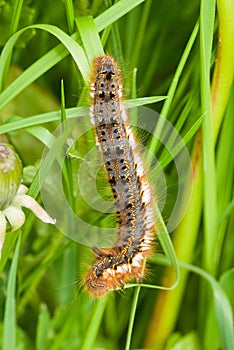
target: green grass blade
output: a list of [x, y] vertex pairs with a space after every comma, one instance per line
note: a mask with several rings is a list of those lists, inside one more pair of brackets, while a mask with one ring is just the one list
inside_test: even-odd
[[84, 81], [88, 82], [89, 81], [90, 73], [90, 68], [85, 55], [84, 51], [80, 45], [73, 39], [68, 35], [57, 27], [50, 25], [45, 25], [41, 24], [43, 25], [35, 25], [30, 27], [33, 28], [44, 30], [55, 36], [59, 40], [60, 40], [72, 56], [83, 77]]
[[[0, 96], [0, 109], [1, 109], [22, 91], [33, 82], [68, 55], [67, 51], [62, 44], [60, 44], [46, 54], [41, 58], [39, 59], [28, 68], [3, 91]], [[4, 71], [6, 64], [7, 57], [3, 57], [11, 54], [8, 52], [8, 47], [5, 46], [2, 52], [0, 59], [0, 91], [2, 91], [4, 78]], [[8, 45], [9, 41], [8, 42], [6, 45]]]
[[23, 0], [17, 0], [19, 1], [15, 1], [14, 11], [13, 12], [12, 19], [10, 27], [10, 36], [14, 33], [15, 33], [18, 27], [19, 22], [21, 14], [23, 4]]
[[15, 250], [10, 270], [7, 288], [7, 293], [6, 304], [5, 309], [4, 320], [3, 339], [2, 350], [16, 349], [16, 320], [15, 299], [16, 287], [17, 265], [21, 240], [21, 236], [19, 236]]
[[[55, 111], [53, 112], [45, 113], [30, 117], [24, 118], [19, 119], [21, 120], [14, 121], [0, 126], [0, 134], [2, 134], [10, 132], [14, 130], [24, 129], [25, 128], [38, 125], [42, 125], [41, 124], [55, 121], [59, 121], [61, 118], [61, 112], [59, 111]], [[73, 118], [88, 115], [88, 108], [86, 107], [74, 107], [76, 108], [71, 108], [66, 110], [67, 119], [68, 118]]]
[[73, 6], [72, 0], [66, 0], [64, 1], [65, 5], [67, 18], [68, 28], [69, 33], [72, 34], [74, 30], [75, 18]]
[[[53, 112], [45, 113], [30, 117], [24, 118], [1, 125], [0, 126], [0, 134], [4, 134], [13, 131], [27, 128], [33, 126], [41, 125], [41, 124], [55, 121], [59, 121], [61, 118], [61, 111], [55, 111]], [[146, 97], [128, 100], [125, 101], [126, 108], [130, 108], [158, 102], [167, 98], [163, 96], [152, 96], [150, 97]], [[78, 107], [66, 109], [66, 116], [69, 120], [69, 118], [74, 118], [81, 117], [87, 115], [88, 117], [89, 112], [88, 107], [80, 106], [82, 107]]]
[[[9, 37], [14, 34], [17, 30], [21, 14], [22, 10], [23, 2], [23, 0], [18, 0], [20, 1], [15, 1], [13, 13], [10, 26], [9, 33]], [[4, 86], [9, 72], [9, 67], [11, 59], [11, 54], [10, 54], [6, 62], [6, 63], [2, 80], [2, 83]], [[0, 85], [1, 87], [1, 83]]]
[[[13, 48], [16, 42], [20, 36], [22, 34], [26, 31], [30, 29], [39, 29], [44, 30], [57, 37], [71, 54], [81, 72], [82, 75], [85, 81], [89, 80], [90, 73], [90, 69], [85, 55], [83, 50], [79, 44], [77, 44], [75, 40], [60, 29], [52, 25], [40, 24], [42, 25], [33, 25], [22, 29], [15, 33], [8, 41], [4, 47], [0, 59], [0, 89], [2, 89], [2, 77], [4, 73], [5, 67], [11, 54]], [[41, 61], [40, 61], [40, 66], [36, 65], [32, 65], [33, 69], [30, 74], [34, 77], [39, 77], [38, 73], [44, 74], [42, 73], [46, 72], [41, 67]], [[53, 51], [56, 52], [56, 49]]]
[[[66, 191], [68, 196], [68, 200], [70, 205], [73, 209], [74, 211], [75, 205], [74, 203], [73, 188], [72, 171], [71, 160], [68, 156], [67, 158], [66, 156], [65, 161], [64, 177], [66, 184]], [[65, 105], [65, 96], [63, 80], [61, 82], [61, 125], [63, 132], [67, 132], [68, 129], [67, 125], [67, 121]]]
[[[33, 64], [7, 87], [0, 95], [0, 110], [16, 96], [34, 81], [41, 76], [52, 67], [59, 62], [68, 55], [66, 48], [60, 44], [50, 51], [36, 62]], [[117, 3], [108, 9], [96, 18], [95, 22], [98, 32], [102, 31], [105, 28], [133, 9], [136, 6], [145, 0], [122, 0]], [[11, 37], [5, 46], [2, 52], [0, 59], [0, 91], [2, 91], [4, 79], [3, 80], [5, 66], [7, 63], [7, 57], [11, 55], [11, 51], [17, 39], [26, 29], [24, 29], [15, 33], [13, 39]], [[76, 33], [69, 38], [76, 39]], [[89, 76], [84, 79], [89, 80]], [[89, 69], [85, 66], [86, 67], [85, 71]], [[84, 61], [86, 61], [86, 57]]]
[[234, 287], [234, 267], [231, 268], [221, 275], [220, 279], [220, 283], [225, 292], [228, 297], [232, 307], [233, 312], [234, 314], [234, 297], [233, 293]]
[[[168, 97], [163, 106], [161, 113], [163, 117], [159, 121], [154, 132], [154, 135], [160, 135], [163, 129], [164, 124], [164, 117], [165, 118], [167, 118], [169, 110], [171, 106], [179, 80], [181, 76], [183, 70], [193, 46], [198, 33], [199, 25], [200, 24], [196, 23], [190, 37], [185, 49], [181, 58], [170, 87], [168, 93]], [[156, 154], [157, 149], [158, 145], [158, 141], [156, 137], [152, 139], [150, 145], [148, 154], [148, 158], [150, 157], [150, 154]], [[149, 160], [149, 159], [147, 159], [147, 164]]]
[[50, 317], [48, 309], [46, 305], [45, 304], [41, 304], [40, 306], [38, 322], [37, 326], [36, 341], [36, 350], [44, 350], [47, 338], [49, 326], [50, 324]]
[[[26, 131], [39, 140], [47, 147], [49, 148], [51, 146], [53, 139], [53, 137], [49, 130], [39, 125], [41, 123], [37, 122], [38, 125], [26, 127]], [[12, 117], [10, 123], [8, 123], [8, 126], [16, 126], [16, 129], [14, 130], [23, 129], [25, 124], [24, 123], [25, 119], [20, 117]], [[33, 125], [33, 121], [32, 123], [28, 123]]]
[[196, 121], [187, 132], [184, 136], [183, 139], [172, 148], [171, 141], [171, 139], [169, 139], [168, 148], [172, 150], [170, 153], [170, 155], [166, 154], [166, 152], [163, 153], [161, 158], [160, 159], [160, 165], [164, 168], [173, 160], [188, 143], [196, 133], [198, 130], [205, 116], [204, 115], [200, 117], [199, 117]]
[[9, 257], [10, 257], [16, 243], [15, 243], [20, 233], [20, 229], [12, 232], [8, 232], [5, 238], [4, 244], [3, 246], [1, 258], [0, 263], [0, 274], [1, 274], [7, 262]]
[[171, 262], [171, 264], [175, 271], [175, 281], [173, 285], [168, 288], [173, 289], [177, 284], [179, 280], [180, 274], [178, 263], [173, 245], [169, 235], [165, 224], [163, 220], [160, 212], [159, 209], [155, 203], [155, 209], [157, 213], [158, 218], [157, 221], [157, 225], [158, 231], [157, 235], [159, 239], [163, 249], [166, 255]]
[[148, 97], [144, 97], [131, 99], [129, 100], [125, 100], [124, 105], [125, 103], [126, 108], [129, 108], [143, 106], [143, 105], [155, 103], [163, 100], [167, 98], [167, 96], [150, 96]]
[[[194, 148], [192, 157], [193, 171], [193, 177], [189, 173], [184, 192], [184, 198], [181, 200], [187, 202], [188, 193], [193, 185], [193, 193], [187, 210], [181, 222], [174, 232], [173, 242], [177, 256], [180, 260], [188, 262], [192, 260], [200, 222], [201, 208], [202, 175], [200, 161], [201, 143], [198, 137]], [[169, 293], [159, 293], [158, 297], [146, 337], [146, 345], [149, 347], [158, 347], [158, 349], [163, 349], [166, 340], [174, 328], [175, 326], [179, 311], [180, 305], [182, 301], [188, 277], [188, 273], [185, 269], [180, 272], [180, 281], [176, 288]], [[172, 281], [171, 270], [166, 269], [164, 274], [167, 281]]]
[[143, 10], [141, 14], [141, 21], [140, 21], [137, 33], [137, 38], [134, 49], [134, 54], [131, 60], [131, 63], [132, 67], [136, 68], [138, 65], [139, 60], [141, 53], [142, 48], [142, 44], [143, 44], [145, 39], [145, 35], [147, 31], [147, 24], [149, 17], [151, 8], [152, 0], [148, 0], [144, 5]]
[[205, 232], [204, 263], [209, 272], [214, 272], [214, 265], [213, 260], [214, 248], [217, 231], [217, 220], [216, 187], [214, 143], [214, 137], [211, 116], [211, 106], [210, 83], [210, 66], [214, 26], [215, 6], [215, 0], [206, 0], [201, 2], [200, 32], [201, 78], [201, 95], [202, 113], [206, 114], [202, 127], [203, 156], [204, 178], [204, 210]]
[[62, 244], [64, 237], [59, 233], [57, 233], [54, 240], [50, 242], [50, 244], [44, 252], [44, 257], [42, 260], [39, 256], [38, 264], [31, 274], [29, 274], [19, 287], [19, 290], [22, 296], [17, 305], [17, 313], [21, 313], [24, 309], [31, 297], [33, 292], [37, 289], [38, 285], [45, 274], [48, 267], [52, 265], [56, 259], [60, 258], [61, 255], [67, 246]]
[[142, 286], [137, 286], [134, 292], [134, 293], [131, 310], [130, 313], [130, 318], [129, 322], [127, 335], [125, 347], [125, 350], [129, 350], [130, 348], [131, 341], [132, 337], [134, 321], [137, 308], [137, 304], [139, 299], [139, 295], [141, 287]]
[[221, 216], [219, 222], [219, 224], [221, 224], [223, 220], [224, 221], [233, 211], [234, 207], [234, 198], [227, 206]]
[[84, 338], [83, 341], [82, 345], [80, 349], [83, 350], [92, 350], [94, 347], [94, 342], [98, 333], [98, 332], [103, 314], [107, 303], [108, 298], [107, 296], [97, 300], [96, 305], [93, 316], [90, 322]]
[[51, 134], [46, 128], [39, 126], [36, 126], [32, 127], [26, 128], [26, 131], [33, 136], [42, 142], [45, 146], [49, 148], [51, 145], [53, 140], [53, 136]]
[[120, 18], [140, 4], [146, 0], [121, 0], [119, 1], [96, 18], [95, 21], [98, 31], [98, 32], [103, 30], [105, 28], [111, 24], [115, 22]]
[[194, 272], [204, 278], [208, 283], [212, 290], [217, 320], [219, 324], [220, 334], [221, 332], [222, 343], [223, 349], [228, 350], [232, 350], [234, 347], [234, 342], [233, 319], [233, 314], [231, 306], [229, 301], [220, 283], [216, 280], [208, 273], [204, 270], [196, 266], [184, 263], [185, 262], [179, 262], [180, 266], [181, 266], [189, 270]]
[[[58, 138], [54, 140], [53, 144], [52, 144], [50, 149], [43, 161], [40, 170], [40, 184], [43, 184], [48, 174], [49, 168], [50, 170], [51, 165], [58, 156], [58, 150], [60, 150], [62, 148], [68, 137], [68, 133], [66, 132], [64, 132], [60, 134]], [[57, 160], [60, 161], [60, 159]]]
[[104, 55], [104, 53], [99, 35], [94, 21], [92, 17], [90, 16], [88, 17], [81, 17], [76, 20], [76, 22], [83, 44], [84, 48], [88, 58], [89, 63], [91, 64], [94, 58], [98, 56]]
[[212, 83], [212, 116], [214, 120], [214, 136], [216, 140], [219, 131], [223, 116], [225, 111], [233, 81], [234, 73], [234, 64], [233, 66], [234, 58], [234, 8], [232, 0], [218, 0], [217, 3], [219, 22], [219, 41], [218, 54], [216, 62], [215, 70]]
[[[223, 245], [225, 238], [226, 231], [228, 223], [228, 216], [230, 216], [233, 209], [234, 202], [233, 197], [234, 166], [234, 155], [233, 151], [234, 147], [234, 140], [233, 136], [234, 122], [233, 118], [234, 110], [234, 85], [231, 93], [229, 103], [226, 112], [224, 116], [224, 120], [222, 124], [222, 128], [220, 132], [218, 142], [216, 147], [217, 151], [216, 161], [217, 175], [217, 191], [219, 200], [218, 201], [218, 232], [216, 241], [215, 246], [215, 257], [214, 262], [216, 270], [219, 269], [223, 262], [226, 263], [226, 258], [224, 261], [222, 258], [223, 249]], [[224, 184], [224, 178], [225, 180], [225, 187]]]

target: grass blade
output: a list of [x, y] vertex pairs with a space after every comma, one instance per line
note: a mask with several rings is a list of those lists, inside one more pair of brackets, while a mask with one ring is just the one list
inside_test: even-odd
[[[61, 119], [61, 111], [55, 111], [53, 112], [45, 113], [30, 117], [24, 118], [1, 125], [0, 126], [0, 134], [9, 133], [9, 132], [33, 126], [39, 125], [50, 122], [57, 121]], [[128, 100], [125, 101], [126, 108], [131, 108], [140, 106], [153, 103], [158, 102], [165, 99], [165, 96], [149, 96], [151, 97], [146, 97]], [[66, 115], [67, 119], [72, 118], [76, 118], [81, 117], [87, 115], [88, 117], [89, 112], [88, 107], [80, 106], [82, 107], [78, 107], [66, 109]]]
[[82, 17], [78, 18], [76, 22], [85, 50], [86, 53], [88, 58], [89, 63], [91, 64], [94, 58], [98, 56], [104, 55], [104, 53], [99, 35], [94, 21], [92, 17], [90, 16], [88, 17]]
[[[199, 25], [197, 22], [193, 30], [180, 61], [176, 71], [170, 87], [168, 93], [168, 98], [165, 102], [161, 111], [161, 113], [164, 118], [163, 118], [160, 119], [159, 123], [158, 123], [154, 132], [154, 135], [160, 135], [163, 129], [164, 123], [164, 119], [167, 118], [169, 110], [171, 106], [178, 83], [179, 80], [183, 70], [193, 46], [198, 33]], [[148, 155], [152, 154], [156, 154], [157, 149], [158, 145], [158, 141], [156, 137], [152, 139], [149, 149]], [[147, 159], [147, 164], [149, 160], [150, 159]]]
[[213, 254], [217, 231], [217, 223], [215, 219], [217, 216], [216, 191], [215, 160], [214, 137], [211, 116], [211, 106], [210, 83], [210, 70], [211, 54], [214, 28], [215, 0], [201, 1], [201, 17], [200, 21], [201, 25], [200, 33], [201, 67], [201, 94], [202, 114], [207, 114], [202, 125], [203, 158], [204, 180], [204, 210], [205, 232], [204, 264], [207, 270], [214, 273]]
[[105, 309], [108, 298], [107, 297], [102, 297], [104, 298], [98, 300], [97, 299], [96, 306], [93, 316], [91, 320], [81, 347], [81, 350], [92, 350], [94, 347], [94, 342], [98, 333], [98, 331], [103, 314], [103, 313]]
[[15, 308], [16, 304], [15, 299], [16, 287], [17, 265], [19, 253], [20, 244], [21, 240], [21, 236], [19, 236], [16, 246], [11, 266], [9, 276], [7, 288], [7, 296], [4, 317], [3, 342], [2, 349], [3, 350], [16, 349], [16, 312]]
[[226, 294], [221, 286], [222, 285], [208, 273], [204, 270], [196, 266], [182, 262], [179, 262], [180, 266], [181, 266], [199, 275], [207, 281], [212, 290], [217, 320], [219, 324], [219, 328], [221, 335], [222, 339], [222, 343], [223, 349], [228, 350], [232, 350], [234, 347], [234, 342], [233, 319], [233, 315], [231, 306]]
[[45, 349], [45, 346], [47, 338], [48, 330], [50, 323], [50, 318], [48, 310], [46, 305], [45, 304], [41, 304], [39, 314], [39, 318], [37, 327], [36, 342], [36, 350], [41, 350]]
[[[0, 110], [23, 90], [28, 86], [34, 81], [59, 62], [68, 55], [66, 48], [60, 44], [50, 51], [36, 62], [33, 64], [7, 87], [0, 95]], [[102, 31], [106, 27], [114, 22], [145, 0], [122, 0], [117, 3], [108, 9], [96, 18], [95, 22], [98, 32]], [[4, 70], [7, 63], [7, 56], [11, 54], [12, 49], [17, 39], [26, 29], [25, 28], [20, 31], [14, 34], [14, 38], [11, 37], [5, 46], [2, 52], [0, 59], [0, 91], [2, 91], [3, 85]], [[70, 37], [75, 40], [76, 34], [74, 34]], [[89, 77], [86, 77], [88, 82]], [[86, 59], [82, 54], [83, 57]]]

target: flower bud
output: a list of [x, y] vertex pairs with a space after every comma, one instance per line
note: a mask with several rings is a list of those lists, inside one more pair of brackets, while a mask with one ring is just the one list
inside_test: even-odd
[[18, 155], [15, 151], [13, 147], [9, 144], [0, 142], [0, 211], [7, 207], [16, 194], [22, 179], [22, 169], [23, 171], [22, 163]]

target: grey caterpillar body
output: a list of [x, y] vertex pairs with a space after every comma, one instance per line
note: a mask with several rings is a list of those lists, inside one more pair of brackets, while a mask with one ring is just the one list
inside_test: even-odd
[[90, 110], [91, 121], [95, 129], [97, 143], [101, 152], [112, 190], [118, 219], [119, 231], [118, 239], [110, 249], [94, 248], [96, 259], [87, 274], [85, 280], [88, 291], [95, 296], [102, 296], [108, 291], [117, 287], [123, 287], [126, 281], [133, 279], [142, 281], [143, 267], [144, 261], [152, 250], [152, 243], [154, 235], [154, 224], [152, 204], [152, 195], [149, 183], [147, 181], [143, 162], [137, 151], [136, 143], [131, 129], [128, 123], [126, 112], [122, 103], [122, 88], [119, 69], [115, 61], [111, 56], [106, 55], [94, 59], [94, 80], [91, 86], [91, 92], [92, 104]]

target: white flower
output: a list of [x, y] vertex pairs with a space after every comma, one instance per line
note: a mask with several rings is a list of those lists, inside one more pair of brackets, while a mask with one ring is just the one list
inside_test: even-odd
[[41, 220], [46, 223], [55, 224], [56, 220], [52, 219], [42, 207], [33, 198], [26, 194], [29, 188], [21, 184], [22, 176], [22, 164], [20, 159], [11, 145], [0, 142], [0, 258], [7, 228], [7, 222], [9, 222], [12, 231], [13, 231], [21, 227], [24, 223], [25, 219], [25, 215], [21, 207], [25, 207], [29, 209]]

